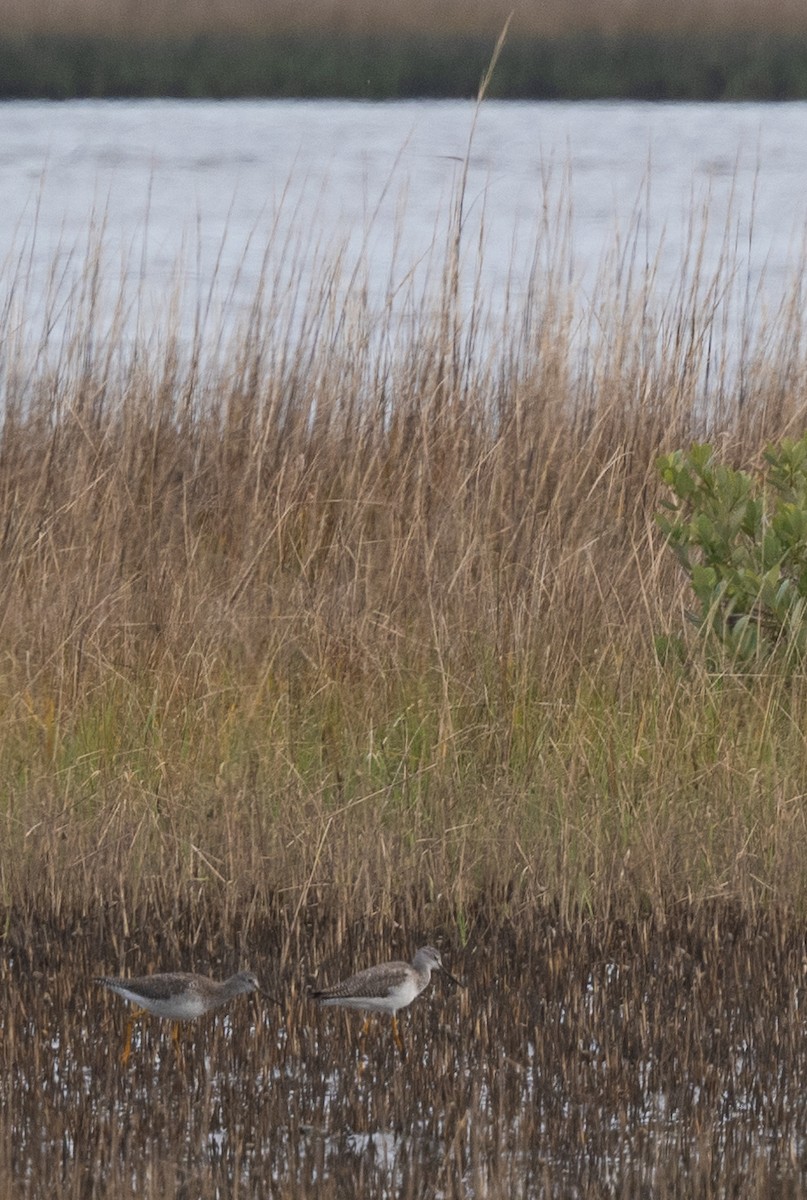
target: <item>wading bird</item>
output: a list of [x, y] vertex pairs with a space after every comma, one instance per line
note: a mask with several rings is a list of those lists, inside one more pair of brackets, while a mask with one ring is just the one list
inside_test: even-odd
[[[338, 983], [324, 989], [311, 989], [308, 995], [320, 1005], [344, 1007], [368, 1012], [388, 1012], [392, 1014], [393, 1037], [401, 1054], [405, 1053], [397, 1021], [397, 1011], [409, 1005], [429, 984], [432, 970], [440, 970], [458, 986], [465, 987], [444, 966], [439, 952], [431, 946], [424, 946], [417, 951], [411, 964], [397, 961], [387, 962], [365, 969]], [[364, 1023], [362, 1033], [366, 1032], [369, 1022], [369, 1016]]]
[[219, 1007], [238, 995], [256, 991], [276, 1003], [280, 1003], [261, 988], [255, 975], [249, 971], [240, 971], [223, 982], [193, 973], [167, 973], [133, 978], [97, 977], [94, 982], [106, 987], [136, 1006], [128, 1021], [124, 1048], [121, 1054], [121, 1065], [127, 1064], [131, 1051], [131, 1038], [134, 1021], [144, 1012], [173, 1021], [172, 1037], [178, 1057], [182, 1057], [179, 1040], [179, 1022], [197, 1018]]

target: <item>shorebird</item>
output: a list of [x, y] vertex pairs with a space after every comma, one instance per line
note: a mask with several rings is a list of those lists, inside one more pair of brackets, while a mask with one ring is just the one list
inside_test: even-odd
[[173, 1021], [172, 1036], [177, 1056], [181, 1057], [179, 1038], [179, 1023], [199, 1017], [226, 1003], [235, 996], [257, 991], [276, 1003], [280, 1003], [261, 988], [255, 975], [249, 971], [240, 971], [221, 983], [201, 975], [183, 972], [158, 974], [132, 978], [98, 976], [94, 982], [106, 987], [136, 1006], [127, 1023], [126, 1040], [120, 1059], [122, 1066], [127, 1064], [131, 1051], [131, 1036], [135, 1019], [144, 1012]]
[[[431, 946], [424, 946], [417, 951], [411, 964], [398, 961], [386, 962], [363, 970], [338, 983], [323, 989], [310, 989], [309, 994], [319, 1005], [344, 1007], [368, 1012], [391, 1012], [393, 1036], [401, 1055], [405, 1053], [397, 1021], [397, 1011], [409, 1005], [429, 984], [432, 970], [440, 970], [459, 987], [465, 986], [450, 973], [444, 965], [439, 952]], [[369, 1022], [367, 1016], [361, 1032], [366, 1033]]]

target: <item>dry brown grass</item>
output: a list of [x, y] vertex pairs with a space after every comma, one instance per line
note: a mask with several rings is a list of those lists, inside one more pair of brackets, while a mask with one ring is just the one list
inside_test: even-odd
[[403, 326], [370, 307], [359, 273], [345, 295], [327, 274], [301, 307], [271, 287], [216, 364], [176, 327], [134, 344], [95, 293], [104, 271], [92, 258], [49, 343], [26, 344], [30, 324], [9, 306], [4, 347], [5, 417], [0, 444], [0, 633], [3, 856], [0, 881], [7, 904], [83, 908], [115, 895], [125, 929], [142, 898], [217, 889], [237, 908], [241, 894], [281, 895], [297, 922], [315, 889], [352, 913], [386, 912], [402, 892], [441, 897], [458, 921], [481, 893], [606, 912], [720, 895], [753, 905], [807, 899], [807, 824], [803, 799], [807, 694], [801, 680], [710, 675], [696, 646], [683, 668], [659, 665], [653, 637], [683, 626], [684, 587], [655, 530], [655, 455], [710, 431], [735, 458], [753, 463], [766, 441], [803, 425], [806, 369], [799, 290], [743, 350], [742, 392], [718, 346], [738, 273], [728, 260], [707, 280], [694, 252], [671, 297], [655, 296], [653, 271], [632, 281], [622, 258], [604, 270], [588, 315], [563, 284], [562, 254], [537, 273], [533, 298], [481, 337], [482, 296], [463, 310], [453, 234], [434, 302], [413, 296]]
[[202, 4], [195, 0], [133, 0], [125, 5], [111, 5], [100, 0], [63, 0], [57, 5], [38, 5], [19, 0], [3, 0], [3, 26], [5, 31], [77, 33], [102, 33], [142, 37], [235, 31], [257, 33], [297, 30], [393, 34], [405, 32], [444, 34], [484, 34], [494, 37], [512, 12], [513, 34], [554, 35], [590, 29], [607, 33], [664, 32], [712, 33], [718, 30], [747, 30], [791, 34], [804, 32], [807, 18], [802, 0], [699, 0], [677, 0], [677, 4], [638, 4], [633, 0], [600, 0], [583, 6], [570, 0], [548, 0], [538, 5], [529, 0], [477, 0], [472, 5], [451, 0], [437, 5], [420, 0], [404, 5], [372, 3], [368, 0], [310, 0], [304, 6], [285, 0], [236, 0], [235, 4], [217, 0]]

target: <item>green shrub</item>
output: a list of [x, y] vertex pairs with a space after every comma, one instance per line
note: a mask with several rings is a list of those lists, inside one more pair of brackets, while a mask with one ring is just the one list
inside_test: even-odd
[[691, 616], [702, 631], [717, 639], [737, 663], [780, 656], [788, 663], [801, 663], [807, 649], [807, 435], [797, 440], [786, 440], [765, 452], [766, 471], [758, 477], [718, 462], [711, 446], [705, 443], [661, 457], [657, 464], [663, 482], [671, 488], [675, 499], [662, 502], [666, 511], [656, 516], [669, 544], [689, 576], [697, 605]]

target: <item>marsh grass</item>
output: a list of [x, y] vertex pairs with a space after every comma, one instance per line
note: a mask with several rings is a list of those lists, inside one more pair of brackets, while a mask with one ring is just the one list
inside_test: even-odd
[[[5, 1195], [125, 1196], [334, 1195], [530, 1196], [799, 1194], [803, 1129], [806, 689], [801, 676], [709, 664], [693, 631], [675, 661], [659, 662], [655, 638], [685, 629], [686, 586], [657, 531], [657, 453], [709, 436], [725, 456], [754, 468], [767, 441], [802, 428], [806, 376], [800, 266], [778, 311], [764, 315], [730, 246], [710, 270], [696, 230], [675, 286], [659, 295], [655, 261], [639, 252], [636, 232], [616, 242], [589, 297], [574, 292], [562, 213], [548, 210], [531, 288], [494, 315], [483, 296], [462, 182], [427, 282], [409, 272], [378, 306], [361, 265], [336, 251], [309, 289], [289, 238], [288, 270], [270, 273], [241, 323], [220, 325], [204, 298], [186, 325], [179, 286], [156, 329], [145, 297], [110, 287], [102, 239], [94, 238], [77, 282], [55, 265], [43, 299], [23, 253], [8, 266], [0, 348], [4, 413], [0, 450], [0, 890], [0, 1190]], [[221, 976], [248, 965], [286, 1002], [283, 1015], [245, 1001], [188, 1031], [180, 1065], [159, 1022], [143, 1024], [126, 1073], [117, 1064], [124, 1005], [90, 984], [93, 975], [188, 968]], [[311, 1012], [304, 986], [413, 949], [436, 940], [469, 992], [434, 989], [406, 1014], [407, 1061], [399, 1064], [383, 1026], [360, 1052], [349, 1015]]]
[[609, 34], [664, 32], [691, 34], [729, 30], [797, 34], [805, 31], [805, 12], [800, 0], [768, 0], [763, 6], [750, 0], [681, 0], [674, 7], [657, 2], [638, 6], [625, 0], [597, 0], [583, 8], [569, 0], [549, 0], [539, 6], [524, 0], [489, 0], [471, 5], [449, 0], [439, 6], [416, 0], [406, 6], [357, 0], [311, 0], [303, 6], [284, 0], [241, 0], [227, 5], [223, 0], [210, 0], [202, 6], [197, 0], [136, 0], [123, 6], [110, 6], [98, 0], [64, 0], [56, 7], [25, 4], [24, 0], [4, 0], [4, 28], [10, 33], [104, 34], [127, 37], [191, 36], [213, 32], [217, 34], [246, 33], [253, 35], [293, 31], [321, 33], [428, 34], [434, 36], [479, 34], [494, 38], [512, 15], [514, 35], [553, 37], [582, 31]]
[[[437, 982], [401, 1016], [408, 1057], [401, 1062], [384, 1019], [359, 1041], [359, 1015], [317, 1010], [304, 998], [305, 979], [332, 979], [354, 966], [411, 951], [421, 933], [407, 922], [416, 911], [405, 903], [387, 917], [353, 923], [328, 904], [312, 906], [283, 967], [279, 958], [286, 933], [283, 907], [262, 902], [222, 919], [221, 905], [207, 893], [174, 907], [169, 922], [153, 897], [141, 904], [138, 928], [122, 938], [116, 899], [69, 920], [66, 914], [11, 931], [15, 953], [0, 959], [0, 1190], [24, 1198], [57, 1188], [62, 1196], [214, 1197], [237, 1189], [244, 1196], [342, 1196], [360, 1186], [379, 1196], [504, 1196], [700, 1195], [797, 1196], [803, 1171], [799, 1150], [804, 1124], [804, 932], [785, 916], [745, 915], [726, 903], [670, 910], [665, 919], [564, 921], [553, 908], [523, 910], [515, 919], [485, 901], [469, 912], [469, 944], [443, 948], [448, 962], [470, 985], [465, 992]], [[151, 1019], [141, 1023], [127, 1068], [118, 1066], [126, 1006], [89, 982], [101, 964], [156, 966], [173, 957], [221, 975], [245, 960], [285, 999], [285, 1012], [242, 997], [218, 1017], [185, 1028], [183, 1061], [175, 1061], [167, 1026]]]
[[807, 95], [806, 14], [802, 0], [680, 0], [676, 5], [603, 0], [583, 5], [554, 0], [537, 5], [526, 0], [490, 0], [477, 4], [411, 2], [405, 6], [359, 0], [311, 0], [303, 6], [283, 0], [186, 1], [138, 0], [115, 6], [92, 0], [63, 0], [57, 5], [33, 5], [21, 0], [5, 0], [0, 38], [0, 98], [199, 97], [347, 97], [365, 99], [474, 96], [499, 30], [512, 18], [511, 40], [493, 83], [494, 95], [520, 99], [590, 99], [603, 98], [713, 100], [803, 99]]
[[322, 263], [321, 285], [303, 286], [295, 265], [269, 280], [235, 331], [183, 323], [175, 303], [158, 331], [131, 322], [138, 297], [106, 290], [102, 234], [75, 284], [55, 284], [35, 325], [23, 258], [9, 268], [2, 353], [4, 418], [0, 448], [0, 780], [4, 846], [0, 883], [6, 907], [85, 908], [115, 896], [126, 928], [142, 899], [215, 889], [235, 910], [242, 894], [280, 895], [297, 922], [315, 893], [351, 913], [386, 912], [404, 892], [445, 906], [463, 932], [467, 909], [481, 894], [602, 914], [721, 897], [749, 906], [805, 903], [805, 690], [802, 678], [711, 667], [693, 635], [680, 662], [657, 661], [656, 637], [685, 629], [686, 586], [656, 529], [658, 453], [709, 436], [734, 460], [753, 466], [767, 442], [802, 426], [805, 365], [800, 272], [776, 313], [757, 313], [727, 236], [720, 261], [707, 271], [697, 229], [675, 285], [660, 297], [654, 262], [623, 237], [605, 261], [591, 299], [573, 291], [559, 213], [548, 219], [530, 290], [495, 317], [480, 291], [461, 188], [428, 284], [398, 285], [397, 306], [372, 302], [361, 260]]

